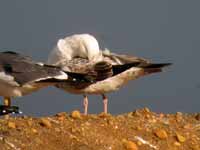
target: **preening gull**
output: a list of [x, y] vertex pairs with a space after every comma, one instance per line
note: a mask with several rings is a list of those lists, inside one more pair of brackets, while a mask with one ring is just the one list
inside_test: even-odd
[[59, 67], [47, 65], [42, 63], [34, 62], [30, 57], [21, 55], [21, 54], [9, 51], [5, 52], [0, 52], [0, 96], [4, 96], [4, 105], [6, 106], [10, 106], [11, 104], [11, 98], [14, 97], [18, 97], [31, 93], [40, 89], [44, 87], [51, 86], [52, 86], [59, 82], [71, 81], [72, 82], [89, 82], [88, 79], [85, 80], [83, 75], [71, 72], [68, 73], [61, 70]]
[[[99, 49], [98, 43], [96, 39], [92, 35], [86, 34], [77, 34], [65, 38], [58, 41], [56, 48], [50, 53], [48, 60], [49, 64], [58, 66], [65, 70], [84, 74], [88, 76], [87, 78], [95, 82], [86, 85], [70, 83], [66, 84], [61, 82], [55, 85], [58, 87], [68, 92], [76, 94], [84, 94], [84, 99], [83, 103], [84, 107], [84, 114], [87, 114], [88, 105], [88, 101], [87, 94], [98, 94], [102, 95], [103, 99], [104, 108], [104, 112], [107, 113], [107, 106], [108, 100], [105, 94], [114, 91], [118, 90], [121, 86], [125, 85], [129, 81], [152, 73], [161, 72], [163, 67], [170, 65], [170, 63], [162, 63], [158, 64], [152, 63], [148, 60], [141, 58], [136, 57], [127, 55], [123, 55], [112, 53], [107, 49], [103, 51]], [[64, 44], [60, 47], [60, 41], [62, 40]]]
[[99, 45], [98, 42], [95, 37], [92, 36], [88, 34], [76, 34], [71, 36], [70, 36], [63, 39], [59, 39], [56, 46], [51, 52], [49, 55], [47, 62], [48, 64], [57, 65], [58, 65], [64, 62], [71, 60], [76, 57], [79, 57], [86, 58], [91, 61], [97, 61], [102, 58], [100, 56], [101, 53], [99, 49]]

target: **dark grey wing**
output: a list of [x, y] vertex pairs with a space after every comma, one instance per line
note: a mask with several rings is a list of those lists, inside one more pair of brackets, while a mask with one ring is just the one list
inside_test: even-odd
[[[131, 69], [129, 68], [135, 67], [143, 69], [145, 74], [155, 73], [157, 72], [161, 72], [163, 67], [165, 67], [171, 65], [171, 63], [149, 63], [144, 61], [142, 62], [134, 62], [118, 65], [111, 65], [109, 62], [103, 61], [94, 65], [95, 74], [92, 76], [91, 76], [93, 79], [93, 81], [100, 81], [108, 78], [119, 74], [125, 71]], [[87, 75], [90, 76], [90, 74]]]
[[146, 63], [142, 63], [137, 67], [143, 68], [145, 73], [145, 74], [149, 74], [153, 73], [162, 72], [162, 68], [172, 65], [172, 63], [148, 63], [144, 64]]
[[95, 82], [96, 82], [95, 80], [86, 74], [81, 74], [73, 73], [69, 72], [69, 74], [67, 73], [69, 75], [69, 79], [62, 82], [58, 82], [56, 85], [56, 87], [60, 88], [71, 87], [75, 87], [77, 89], [82, 89], [94, 83]]
[[[13, 72], [11, 74], [15, 79], [18, 83], [23, 84], [21, 85], [31, 82], [56, 82], [66, 80], [68, 78], [66, 74], [60, 70], [60, 69], [47, 66], [43, 66], [36, 64], [30, 64], [18, 63], [18, 64], [13, 66]], [[29, 69], [24, 69], [24, 70], [20, 67], [26, 67]], [[63, 74], [63, 78], [62, 76]]]
[[113, 76], [112, 64], [106, 61], [101, 61], [97, 63], [94, 65], [94, 71], [93, 75], [92, 72], [88, 74], [92, 77], [96, 79], [93, 80], [100, 81], [106, 79], [112, 76]]
[[29, 82], [36, 82], [45, 80], [50, 79], [67, 79], [67, 75], [63, 72], [58, 67], [54, 67], [46, 65], [38, 64], [36, 62], [32, 61], [30, 57], [28, 57], [21, 55], [17, 53], [11, 52], [3, 52], [1, 53], [0, 54], [0, 71], [3, 72], [7, 75], [12, 76], [17, 83], [21, 85], [25, 84]]
[[15, 61], [19, 61], [36, 63], [36, 62], [32, 60], [32, 58], [28, 56], [22, 55], [19, 53], [11, 51], [3, 51], [5, 52], [0, 52], [0, 58], [1, 62]]
[[135, 62], [119, 65], [113, 65], [110, 63], [106, 61], [103, 61], [99, 62], [94, 65], [94, 69], [96, 73], [95, 79], [93, 80], [100, 81], [116, 75], [121, 73], [133, 67], [135, 67], [139, 66], [140, 62]]
[[104, 60], [109, 62], [113, 65], [119, 65], [128, 64], [132, 63], [137, 62], [149, 63], [150, 61], [147, 60], [142, 58], [128, 55], [117, 54], [115, 53], [109, 53], [111, 52], [104, 50], [106, 51], [102, 51], [102, 54], [104, 58]]
[[113, 65], [112, 68], [113, 72], [113, 76], [121, 73], [133, 67], [137, 67], [142, 63], [138, 62], [131, 62], [133, 63], [128, 63], [120, 65]]

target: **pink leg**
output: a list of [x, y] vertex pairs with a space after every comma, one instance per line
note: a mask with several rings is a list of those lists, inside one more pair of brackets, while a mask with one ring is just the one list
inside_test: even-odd
[[108, 101], [107, 97], [103, 94], [102, 93], [104, 107], [104, 113], [107, 113], [108, 108], [107, 110]]
[[87, 115], [88, 109], [88, 99], [86, 95], [84, 95], [84, 99], [83, 103], [84, 107], [84, 115]]

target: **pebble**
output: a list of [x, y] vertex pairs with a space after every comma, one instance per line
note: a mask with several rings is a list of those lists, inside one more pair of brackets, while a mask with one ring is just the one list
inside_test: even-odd
[[136, 126], [136, 130], [141, 131], [142, 129], [142, 127], [140, 126]]
[[186, 138], [178, 133], [176, 133], [176, 137], [178, 141], [182, 143], [186, 141]]
[[8, 122], [8, 127], [14, 129], [16, 129], [16, 124], [13, 122]]
[[182, 145], [178, 142], [174, 142], [174, 145], [176, 146], [180, 146]]
[[31, 131], [35, 134], [39, 132], [34, 128], [31, 128]]
[[40, 125], [45, 127], [50, 128], [52, 127], [52, 125], [48, 119], [42, 118], [40, 124]]
[[194, 127], [190, 124], [187, 124], [182, 127], [185, 129], [192, 129]]
[[58, 128], [55, 128], [56, 133], [57, 132], [61, 132], [62, 131]]
[[133, 112], [131, 112], [127, 114], [128, 118], [132, 118], [133, 116]]
[[56, 115], [57, 119], [62, 122], [63, 121], [66, 119], [67, 115], [67, 113], [66, 112], [62, 112], [57, 114]]
[[198, 113], [197, 115], [196, 113], [195, 119], [199, 121], [200, 121], [200, 113]]
[[179, 123], [183, 118], [183, 114], [181, 112], [177, 112], [176, 115], [176, 119]]
[[124, 146], [126, 150], [138, 150], [138, 147], [134, 142], [123, 139], [122, 141]]
[[101, 118], [105, 118], [113, 116], [112, 115], [108, 113], [101, 112], [98, 116]]
[[166, 116], [162, 113], [160, 113], [159, 116], [160, 118], [164, 118]]
[[141, 114], [139, 110], [134, 110], [136, 111], [132, 112], [132, 115], [135, 116], [139, 117]]
[[161, 139], [166, 139], [168, 136], [165, 130], [163, 129], [158, 129], [155, 131], [155, 135]]
[[32, 126], [33, 124], [32, 120], [28, 120], [27, 122], [28, 126]]
[[71, 117], [75, 119], [81, 119], [81, 115], [80, 111], [76, 110], [75, 110], [71, 113]]
[[144, 112], [149, 113], [151, 112], [149, 108], [145, 107], [144, 110]]
[[58, 120], [62, 122], [63, 121], [64, 121], [66, 117], [64, 116], [61, 116], [57, 117]]
[[67, 113], [65, 112], [59, 112], [61, 113], [57, 113], [56, 116], [57, 117], [67, 117]]

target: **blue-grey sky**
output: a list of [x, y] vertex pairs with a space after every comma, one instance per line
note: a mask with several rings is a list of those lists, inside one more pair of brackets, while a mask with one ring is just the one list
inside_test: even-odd
[[[127, 112], [143, 107], [148, 107], [154, 111], [171, 113], [176, 111], [191, 112], [195, 112], [199, 111], [200, 101], [199, 102], [200, 88], [200, 72], [199, 68], [200, 60], [200, 21], [199, 17], [200, 11], [200, 1], [190, 0], [179, 0], [175, 1], [171, 0], [158, 0], [122, 1], [110, 0], [92, 1], [86, 0], [82, 1], [58, 0], [49, 0], [35, 1], [21, 0], [19, 1], [8, 0], [0, 2], [0, 51], [9, 50], [15, 51], [32, 56], [33, 60], [46, 61], [49, 53], [56, 43], [58, 39], [76, 33], [89, 33], [94, 35], [99, 41], [101, 48], [110, 48], [112, 52], [129, 54], [138, 56], [148, 58], [157, 62], [171, 62], [175, 64], [172, 67], [168, 68], [162, 73], [144, 77], [134, 81], [129, 82], [128, 86], [120, 89], [119, 91], [108, 94], [109, 100], [109, 112], [116, 114]], [[68, 112], [77, 109], [82, 110], [82, 96], [70, 94], [52, 87], [20, 98], [15, 98], [12, 102], [23, 110], [25, 114], [35, 116], [53, 114], [57, 112], [66, 111]], [[100, 113], [103, 109], [102, 100], [100, 96], [89, 96], [89, 113]]]

